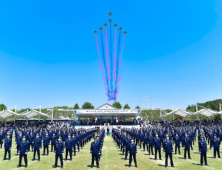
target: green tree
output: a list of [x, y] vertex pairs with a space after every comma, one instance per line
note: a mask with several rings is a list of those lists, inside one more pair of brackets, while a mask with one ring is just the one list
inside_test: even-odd
[[127, 104], [125, 104], [124, 107], [124, 109], [130, 109], [130, 106]]
[[115, 102], [111, 105], [114, 106], [116, 108], [121, 109], [122, 107], [122, 106], [119, 102]]
[[140, 109], [140, 106], [136, 106], [135, 109]]
[[74, 105], [74, 109], [80, 109], [78, 104], [77, 103]]
[[94, 107], [90, 102], [86, 102], [82, 105], [82, 109], [94, 109]]
[[0, 105], [0, 111], [7, 109], [7, 108], [3, 103], [1, 104]]

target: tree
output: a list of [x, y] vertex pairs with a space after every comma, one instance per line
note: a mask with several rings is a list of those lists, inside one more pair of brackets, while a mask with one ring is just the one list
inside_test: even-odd
[[74, 109], [80, 109], [78, 104], [77, 103], [74, 105]]
[[86, 102], [82, 105], [82, 109], [94, 109], [94, 107], [90, 102]]
[[127, 104], [125, 104], [124, 107], [124, 109], [130, 109], [130, 106]]
[[140, 109], [140, 106], [136, 106], [135, 109]]
[[3, 103], [1, 104], [0, 105], [0, 111], [8, 109], [7, 108]]
[[122, 106], [119, 102], [115, 102], [111, 105], [114, 106], [116, 108], [121, 109], [122, 107]]

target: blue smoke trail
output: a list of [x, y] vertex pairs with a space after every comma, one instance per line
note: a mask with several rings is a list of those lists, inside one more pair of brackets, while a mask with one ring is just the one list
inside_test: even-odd
[[113, 98], [113, 62], [112, 51], [113, 53], [112, 48], [112, 28], [111, 30], [112, 26], [111, 21], [110, 23], [110, 72], [111, 76], [110, 74], [111, 80], [110, 80], [111, 94], [111, 101]]
[[109, 86], [108, 77], [107, 68], [105, 62], [105, 57], [104, 46], [103, 39], [102, 30], [99, 32], [101, 33], [101, 37], [102, 51], [102, 59], [105, 71], [106, 83], [108, 89], [107, 94], [110, 99], [109, 90]]
[[121, 31], [120, 29], [119, 34], [118, 46], [117, 53], [116, 67], [116, 71], [115, 86], [115, 91], [114, 89], [115, 92], [114, 97], [116, 100], [116, 95], [118, 91], [116, 90], [118, 90], [117, 87], [117, 82], [119, 69], [119, 65], [120, 51], [120, 47], [121, 35]]

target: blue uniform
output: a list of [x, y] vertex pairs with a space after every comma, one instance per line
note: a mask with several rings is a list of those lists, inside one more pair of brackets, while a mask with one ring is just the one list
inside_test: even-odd
[[64, 146], [63, 142], [57, 142], [55, 146], [55, 152], [56, 156], [55, 161], [55, 167], [57, 167], [57, 162], [59, 157], [60, 158], [61, 166], [62, 168], [63, 166], [63, 155], [62, 155], [64, 150]]
[[93, 142], [91, 143], [90, 152], [92, 155], [92, 159], [91, 166], [94, 166], [94, 158], [96, 161], [97, 166], [99, 166], [98, 155], [99, 157], [98, 153], [99, 155], [99, 142], [97, 141], [95, 142]]
[[134, 143], [130, 143], [129, 147], [130, 149], [129, 148], [130, 155], [129, 162], [129, 166], [131, 166], [132, 161], [132, 157], [133, 157], [135, 165], [136, 167], [137, 165], [136, 157], [137, 149], [137, 145]]
[[206, 157], [207, 151], [207, 145], [205, 140], [200, 140], [199, 143], [199, 151], [201, 155], [201, 165], [203, 165], [203, 158], [205, 162], [205, 165], [207, 165], [207, 155]]
[[22, 156], [23, 157], [24, 157], [25, 164], [26, 168], [28, 164], [27, 156], [28, 150], [28, 142], [26, 141], [22, 141], [20, 144], [19, 151], [20, 152], [18, 152], [20, 156], [19, 157], [19, 167], [21, 167]]
[[72, 139], [70, 138], [71, 139], [66, 139], [65, 143], [66, 145], [66, 158], [67, 160], [68, 153], [69, 151], [70, 155], [70, 160], [72, 160]]
[[170, 140], [166, 140], [163, 145], [164, 150], [165, 154], [165, 167], [169, 166], [168, 165], [168, 155], [170, 157], [171, 165], [172, 166], [174, 166], [173, 162], [172, 155], [173, 150], [172, 143]]
[[11, 152], [12, 140], [10, 138], [6, 138], [5, 141], [4, 146], [5, 150], [4, 161], [6, 158], [7, 152], [9, 156], [9, 161], [11, 158]]

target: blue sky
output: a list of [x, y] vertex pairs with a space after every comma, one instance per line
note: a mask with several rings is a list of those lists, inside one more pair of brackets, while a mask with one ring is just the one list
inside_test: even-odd
[[[171, 108], [173, 104], [184, 109], [189, 104], [222, 98], [222, 70], [221, 66], [222, 62], [222, 0], [201, 1], [185, 0], [180, 1], [176, 0], [136, 1], [59, 1], [53, 0], [49, 1], [7, 0], [1, 0], [0, 5], [0, 57], [1, 61], [0, 70], [0, 103], [4, 103], [9, 107], [16, 105], [20, 108], [28, 107], [33, 108], [39, 105], [43, 107], [51, 107], [59, 105], [73, 106], [76, 102], [82, 105], [84, 101], [89, 101], [96, 107], [106, 103], [107, 99], [100, 69], [94, 34], [93, 31], [103, 25], [109, 18], [107, 14], [112, 10], [114, 22], [123, 27], [128, 33], [126, 38], [121, 71], [120, 89], [118, 99], [123, 104], [128, 103], [132, 108], [140, 104], [139, 94], [141, 97], [141, 106], [145, 107], [145, 94], [151, 94], [153, 107]], [[150, 101], [148, 97], [148, 107], [150, 107]]]

